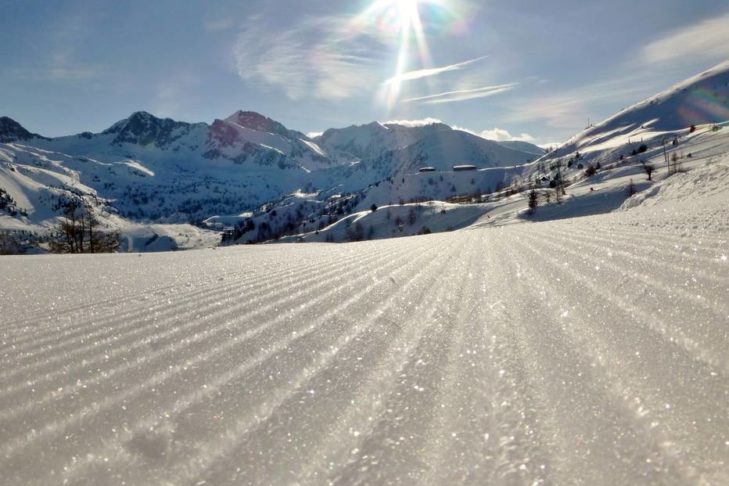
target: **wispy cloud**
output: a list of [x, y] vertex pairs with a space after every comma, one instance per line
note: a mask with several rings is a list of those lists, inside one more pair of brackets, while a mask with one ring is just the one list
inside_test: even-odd
[[46, 75], [52, 80], [61, 81], [83, 81], [101, 78], [104, 74], [104, 70], [101, 66], [82, 63], [75, 60], [74, 49], [70, 48], [59, 48], [54, 52], [51, 53], [51, 58]]
[[729, 13], [718, 17], [696, 23], [675, 31], [662, 38], [654, 41], [645, 46], [642, 51], [642, 59], [651, 64], [660, 64], [688, 59], [694, 61], [698, 58], [707, 60], [714, 59], [721, 59], [729, 57]]
[[365, 37], [353, 37], [346, 32], [349, 18], [343, 17], [304, 18], [297, 27], [283, 32], [268, 28], [260, 22], [251, 22], [244, 26], [238, 37], [234, 52], [236, 68], [239, 75], [243, 80], [283, 90], [289, 98], [297, 100], [308, 97], [331, 100], [341, 100], [360, 94], [366, 89], [368, 93], [377, 82], [374, 39]]
[[58, 48], [48, 53], [48, 59], [41, 63], [29, 66], [25, 66], [8, 69], [7, 73], [16, 78], [34, 81], [51, 81], [63, 83], [74, 83], [88, 81], [98, 81], [109, 77], [109, 67], [101, 64], [93, 64], [76, 61], [72, 50], [64, 48]]
[[464, 101], [488, 97], [513, 90], [519, 83], [509, 83], [500, 85], [488, 86], [475, 89], [452, 91], [402, 100], [406, 103], [417, 102], [421, 102], [425, 104], [440, 104]]
[[612, 105], [619, 103], [625, 106], [629, 106], [654, 93], [657, 75], [649, 71], [641, 71], [630, 75], [626, 75], [576, 88], [553, 92], [538, 96], [534, 96], [521, 100], [515, 100], [509, 106], [504, 120], [511, 123], [522, 123], [540, 121], [553, 128], [576, 131], [584, 127], [587, 123], [589, 117], [596, 121], [595, 117], [608, 116], [614, 113], [612, 108], [606, 114], [596, 110], [607, 104]]
[[389, 79], [382, 84], [386, 86], [399, 83], [406, 81], [411, 81], [436, 76], [444, 73], [462, 70], [463, 68], [476, 63], [486, 58], [485, 56], [462, 62], [441, 67], [417, 70], [406, 72]]

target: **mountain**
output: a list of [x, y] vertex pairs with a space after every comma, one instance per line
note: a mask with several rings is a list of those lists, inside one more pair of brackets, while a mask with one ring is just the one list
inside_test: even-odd
[[[476, 184], [488, 187], [508, 182], [514, 166], [535, 158], [528, 147], [509, 147], [439, 123], [422, 126], [376, 123], [329, 130], [315, 140], [257, 112], [238, 111], [211, 124], [182, 122], [139, 111], [98, 133], [88, 132], [50, 139], [31, 133], [12, 119], [1, 118], [0, 169], [0, 227], [42, 232], [58, 224], [64, 205], [76, 200], [91, 208], [105, 226], [122, 229], [126, 249], [162, 249], [190, 247], [192, 241], [211, 241], [188, 223], [211, 222], [216, 228], [234, 224], [250, 212], [257, 215], [253, 221], [267, 223], [256, 231], [256, 240], [291, 231], [305, 219], [320, 225], [357, 209], [357, 204], [404, 199], [444, 198], [464, 191], [471, 192]], [[414, 178], [425, 164], [443, 173], [436, 184], [427, 185], [425, 178]], [[452, 173], [453, 165], [472, 164], [481, 169], [504, 169], [465, 175]], [[266, 213], [279, 206], [282, 216], [272, 222]]]
[[562, 156], [579, 151], [583, 153], [626, 145], [632, 142], [658, 137], [666, 133], [684, 130], [688, 131], [691, 126], [718, 123], [729, 120], [729, 60], [691, 78], [677, 84], [667, 90], [627, 108], [606, 120], [587, 129], [573, 137], [556, 151], [552, 156]]
[[385, 168], [379, 171], [381, 176], [395, 176], [404, 171], [413, 171], [424, 165], [432, 166], [439, 170], [450, 170], [454, 165], [473, 164], [480, 168], [509, 166], [525, 163], [544, 153], [530, 144], [520, 146], [488, 140], [464, 131], [454, 129], [444, 123], [436, 123], [419, 126], [406, 126], [393, 123], [383, 124], [375, 122], [367, 125], [353, 126], [342, 129], [330, 129], [314, 140], [336, 159], [352, 162], [364, 162], [371, 167]]
[[374, 122], [364, 125], [356, 125], [340, 129], [331, 129], [326, 131], [314, 140], [332, 156], [351, 162], [379, 157], [384, 153], [405, 148], [423, 138], [429, 132], [444, 128], [451, 129], [445, 125], [437, 124], [420, 127], [410, 127], [392, 124], [382, 124], [378, 122]]
[[498, 143], [503, 146], [510, 149], [519, 151], [537, 156], [542, 156], [547, 152], [539, 146], [528, 142], [522, 141], [499, 141]]
[[667, 156], [679, 158], [685, 156], [684, 145], [695, 135], [719, 129], [721, 124], [729, 120], [729, 60], [623, 110], [611, 117], [577, 134], [561, 146], [540, 158], [536, 163], [522, 168], [527, 179], [539, 181], [556, 181], [560, 174], [570, 180], [582, 177], [589, 169], [611, 168], [634, 164], [640, 165], [659, 154], [663, 165]]
[[10, 143], [27, 141], [36, 138], [42, 138], [38, 135], [30, 132], [17, 122], [9, 117], [2, 116], [0, 119], [0, 143]]
[[[339, 169], [345, 188], [354, 189], [357, 183], [366, 182], [370, 186], [386, 180], [388, 188], [386, 201], [396, 201], [400, 199], [428, 199], [452, 194], [452, 189], [472, 191], [474, 187], [464, 187], [459, 183], [447, 184], [448, 191], [437, 189], [435, 185], [425, 186], [419, 184], [415, 187], [403, 183], [392, 185], [395, 180], [407, 180], [426, 167], [442, 174], [452, 173], [454, 165], [473, 165], [479, 172], [470, 176], [466, 180], [477, 180], [485, 189], [509, 180], [505, 172], [519, 172], [508, 168], [525, 164], [537, 158], [537, 156], [502, 146], [499, 142], [487, 140], [464, 131], [456, 130], [442, 123], [419, 127], [405, 127], [397, 125], [381, 125], [379, 129], [371, 125], [361, 126], [358, 130], [346, 129], [349, 140], [342, 146], [332, 146], [332, 138], [320, 142], [331, 153], [336, 153], [338, 157], [354, 156], [353, 149], [378, 146], [361, 144], [374, 131], [380, 139], [391, 142], [390, 150], [378, 149], [380, 153], [360, 160], [356, 159], [345, 169]], [[437, 178], [443, 182], [451, 176]], [[487, 176], [483, 170], [491, 170]]]
[[259, 114], [248, 112], [238, 112], [223, 120], [215, 120], [213, 124], [180, 122], [167, 118], [162, 119], [145, 112], [137, 112], [98, 134], [86, 132], [78, 135], [47, 140], [32, 144], [45, 149], [78, 155], [96, 157], [112, 162], [120, 157], [141, 158], [148, 163], [164, 161], [187, 165], [209, 165], [210, 160], [230, 162], [235, 164], [264, 169], [273, 166], [303, 172], [320, 169], [331, 165], [320, 149], [303, 134], [288, 130], [282, 125]]
[[204, 156], [209, 159], [228, 159], [240, 164], [249, 163], [261, 165], [275, 164], [283, 168], [301, 168], [307, 171], [318, 170], [332, 167], [335, 163], [327, 157], [321, 148], [302, 133], [290, 130], [278, 122], [257, 113], [239, 111], [224, 120], [215, 120], [209, 130], [209, 135]]
[[169, 118], [161, 119], [146, 112], [136, 112], [126, 119], [120, 121], [101, 133], [101, 135], [113, 135], [110, 145], [119, 147], [128, 144], [143, 146], [153, 145], [162, 150], [178, 148], [176, 143], [190, 137], [195, 130], [202, 130], [206, 129], [206, 124], [193, 124], [175, 121]]

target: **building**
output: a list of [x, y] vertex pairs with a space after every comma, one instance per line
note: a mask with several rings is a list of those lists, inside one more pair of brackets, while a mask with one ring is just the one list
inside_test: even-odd
[[473, 165], [456, 165], [458, 166], [453, 166], [453, 171], [456, 172], [476, 171], [477, 167]]

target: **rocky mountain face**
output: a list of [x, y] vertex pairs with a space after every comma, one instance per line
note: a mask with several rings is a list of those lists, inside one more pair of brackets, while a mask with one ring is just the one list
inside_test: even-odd
[[10, 143], [27, 141], [33, 138], [40, 138], [40, 136], [32, 133], [25, 129], [24, 127], [14, 120], [8, 117], [2, 116], [0, 119], [0, 143]]
[[128, 144], [143, 146], [153, 145], [158, 148], [164, 150], [173, 147], [175, 143], [189, 136], [192, 130], [196, 128], [202, 128], [206, 124], [193, 124], [175, 121], [169, 118], [161, 119], [145, 112], [136, 112], [126, 119], [116, 123], [108, 129], [102, 132], [102, 135], [114, 135], [113, 139], [110, 143], [114, 146], [121, 146]]

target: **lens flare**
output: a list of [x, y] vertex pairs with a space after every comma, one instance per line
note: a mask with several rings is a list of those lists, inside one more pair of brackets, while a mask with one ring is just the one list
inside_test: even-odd
[[685, 126], [696, 124], [706, 123], [707, 120], [712, 120], [718, 122], [729, 120], [729, 97], [719, 92], [712, 91], [705, 88], [694, 88], [683, 101], [682, 105], [678, 109], [678, 113]]
[[[433, 67], [433, 63], [427, 37], [462, 33], [468, 27], [463, 20], [463, 0], [374, 0], [363, 12], [356, 17], [350, 28], [352, 32], [375, 32], [378, 38], [396, 49], [394, 72], [387, 78], [398, 79], [406, 72], [417, 67], [421, 69]], [[390, 110], [401, 96], [403, 82], [399, 81], [385, 85], [379, 96]]]

